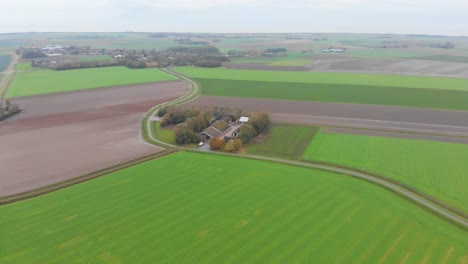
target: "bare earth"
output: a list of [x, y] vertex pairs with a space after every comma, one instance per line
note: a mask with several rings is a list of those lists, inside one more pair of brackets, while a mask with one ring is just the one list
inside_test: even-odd
[[25, 111], [0, 125], [0, 145], [3, 149], [0, 153], [0, 163], [4, 167], [0, 176], [0, 197], [11, 195], [35, 189], [66, 180], [157, 152], [161, 149], [146, 145], [140, 137], [140, 121], [144, 113], [152, 107], [160, 103], [178, 98], [190, 91], [190, 86], [182, 81], [166, 82], [124, 86], [56, 94], [27, 97], [15, 99]]
[[265, 111], [269, 113], [272, 121], [281, 123], [300, 124], [323, 126], [340, 127], [388, 131], [419, 134], [443, 136], [448, 137], [468, 137], [468, 112], [443, 110], [367, 105], [312, 102], [261, 99], [239, 98], [208, 96], [202, 96], [187, 104], [197, 106], [220, 106], [234, 108], [239, 108], [245, 111]]
[[315, 60], [307, 66], [310, 70], [328, 72], [344, 72], [365, 73], [388, 74], [411, 75], [419, 75], [432, 76], [449, 77], [468, 78], [468, 63], [446, 62], [439, 61], [421, 60], [397, 59], [376, 59], [352, 58], [322, 59], [324, 58]]
[[225, 68], [259, 70], [294, 71], [334, 72], [362, 73], [369, 74], [387, 74], [427, 76], [463, 78], [468, 78], [468, 63], [447, 62], [424, 60], [396, 59], [380, 59], [358, 58], [338, 55], [336, 56], [319, 56], [313, 59], [311, 63], [303, 67], [299, 66], [274, 66], [262, 64], [246, 63], [226, 63]]

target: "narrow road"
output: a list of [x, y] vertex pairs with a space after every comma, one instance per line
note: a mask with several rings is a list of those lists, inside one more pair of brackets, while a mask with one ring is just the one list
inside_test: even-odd
[[9, 83], [13, 76], [15, 72], [14, 69], [15, 66], [18, 62], [19, 57], [15, 54], [11, 52], [12, 59], [8, 67], [5, 71], [1, 72], [1, 74], [5, 74], [4, 75], [2, 79], [0, 79], [0, 106], [4, 106], [4, 99], [6, 95], [8, 89]]
[[[338, 166], [319, 164], [320, 163], [296, 161], [278, 158], [267, 157], [252, 155], [242, 155], [216, 152], [212, 152], [218, 155], [229, 156], [233, 157], [240, 156], [259, 160], [275, 162], [296, 166], [299, 166], [331, 172], [353, 177], [373, 183], [399, 194], [418, 205], [446, 219], [447, 219], [461, 227], [466, 231], [468, 230], [468, 221], [463, 217], [455, 214], [437, 205], [414, 193], [409, 190], [385, 180], [366, 173], [343, 168]], [[195, 82], [180, 74], [174, 72], [170, 69], [165, 69], [166, 72], [177, 76], [184, 80], [188, 81], [192, 86], [193, 90], [187, 97], [178, 99], [165, 104], [157, 105], [148, 112], [147, 115], [156, 113], [158, 108], [164, 105], [170, 104], [172, 105], [194, 100], [199, 92], [199, 87]], [[145, 125], [150, 139], [159, 145], [182, 150], [195, 151], [201, 151], [177, 146], [158, 140], [151, 132], [150, 126], [151, 124], [151, 118], [148, 118]]]

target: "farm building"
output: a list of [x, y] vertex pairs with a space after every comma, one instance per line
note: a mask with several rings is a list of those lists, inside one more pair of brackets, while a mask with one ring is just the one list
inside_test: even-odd
[[249, 121], [249, 117], [243, 116], [241, 118], [240, 116], [239, 122], [243, 124], [247, 123]]
[[228, 140], [230, 139], [237, 138], [239, 135], [240, 128], [249, 121], [249, 117], [242, 117], [236, 122], [232, 122], [232, 119], [228, 117], [223, 117], [223, 118], [213, 123], [212, 125], [201, 132], [200, 135], [203, 141], [208, 140], [212, 138], [217, 138], [221, 137]]
[[338, 53], [342, 53], [346, 52], [346, 50], [348, 49], [339, 47], [333, 46], [327, 49], [322, 49], [321, 52]]
[[226, 119], [224, 118], [215, 122], [209, 127], [203, 130], [200, 134], [202, 137], [202, 139], [208, 140], [212, 138], [216, 138], [218, 137], [230, 128], [230, 125], [227, 123], [231, 120], [230, 119]]

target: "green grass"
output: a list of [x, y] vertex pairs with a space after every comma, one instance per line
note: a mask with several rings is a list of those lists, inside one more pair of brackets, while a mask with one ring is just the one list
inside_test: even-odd
[[7, 97], [15, 97], [51, 93], [103, 87], [160, 81], [174, 80], [176, 77], [156, 69], [129, 69], [125, 67], [106, 67], [104, 68], [96, 68], [60, 71], [45, 70], [26, 72], [16, 74], [7, 93]]
[[214, 79], [206, 79], [194, 79], [200, 86], [203, 94], [207, 95], [254, 98], [264, 98], [282, 100], [311, 101], [366, 104], [387, 105], [413, 107], [446, 109], [459, 110], [468, 110], [468, 92], [464, 91], [433, 89], [407, 88], [384, 86], [354, 85], [310, 83], [282, 82], [250, 81], [224, 80]]
[[294, 83], [334, 84], [353, 85], [380, 86], [435, 89], [452, 90], [468, 91], [468, 79], [436, 77], [416, 76], [385, 75], [377, 74], [330, 73], [316, 72], [271, 71], [244, 70], [217, 68], [213, 69], [190, 67], [177, 67], [177, 71], [191, 78], [204, 79], [202, 78], [211, 79], [240, 80], [247, 81], [281, 82]]
[[316, 134], [318, 128], [297, 126], [281, 125], [275, 125], [271, 127], [269, 132], [261, 142], [254, 143], [247, 145], [246, 150], [250, 154], [269, 156], [274, 156], [284, 158], [300, 159], [308, 145]]
[[399, 263], [404, 259], [409, 263], [420, 263], [426, 260], [435, 263], [461, 263], [466, 262], [468, 238], [465, 232], [391, 193], [368, 183], [348, 177], [302, 168], [252, 160], [190, 153], [176, 153], [107, 175], [103, 177], [29, 200], [0, 207], [0, 224], [2, 228], [0, 263], [234, 263]]
[[0, 72], [1, 72], [7, 69], [11, 59], [10, 55], [6, 55], [0, 54]]
[[175, 131], [171, 129], [161, 127], [160, 124], [160, 122], [154, 122], [155, 132], [157, 132], [152, 134], [156, 136], [156, 138], [164, 142], [175, 145], [176, 143], [175, 135]]
[[310, 63], [312, 61], [310, 60], [279, 60], [271, 63], [268, 65], [275, 66], [304, 66]]
[[45, 70], [37, 67], [32, 67], [31, 62], [23, 62], [15, 65], [15, 71], [29, 71], [36, 70], [34, 71], [40, 70], [44, 71]]
[[380, 174], [405, 184], [431, 196], [451, 206], [468, 213], [468, 145], [439, 142], [355, 135], [328, 133], [318, 133], [304, 154], [304, 159], [321, 161], [344, 165]]

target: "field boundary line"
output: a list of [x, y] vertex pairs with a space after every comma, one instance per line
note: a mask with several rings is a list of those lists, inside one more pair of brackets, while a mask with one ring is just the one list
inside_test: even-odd
[[168, 155], [177, 151], [173, 149], [166, 149], [162, 151], [154, 154], [153, 154], [142, 157], [112, 166], [74, 178], [67, 180], [62, 182], [56, 183], [36, 189], [13, 195], [0, 198], [0, 206], [13, 203], [24, 200], [32, 198], [65, 188], [103, 176], [113, 172], [117, 171], [134, 166], [153, 159]]
[[160, 146], [197, 153], [235, 157], [247, 158], [273, 162], [277, 162], [288, 165], [310, 168], [345, 175], [372, 183], [390, 191], [411, 202], [421, 208], [425, 209], [434, 215], [438, 216], [447, 221], [459, 227], [464, 231], [468, 231], [468, 221], [464, 216], [452, 211], [448, 208], [441, 205], [416, 193], [412, 190], [389, 181], [384, 178], [380, 178], [370, 173], [363, 171], [359, 171], [352, 169], [339, 166], [335, 164], [323, 164], [310, 161], [298, 161], [279, 158], [250, 155], [244, 155], [216, 152], [209, 152], [177, 146], [162, 141], [156, 138], [151, 128], [152, 121], [150, 117], [158, 111], [162, 106], [184, 103], [194, 100], [199, 96], [200, 92], [198, 84], [181, 74], [173, 72], [171, 69], [164, 69], [165, 72], [173, 74], [189, 82], [192, 86], [192, 93], [186, 96], [173, 101], [155, 106], [146, 114], [142, 126], [143, 138], [150, 143]]
[[9, 87], [12, 81], [15, 74], [14, 68], [18, 62], [19, 56], [14, 53], [10, 53], [10, 54], [12, 58], [10, 63], [6, 70], [3, 72], [4, 74], [3, 78], [0, 79], [0, 107], [3, 107], [6, 95]]

